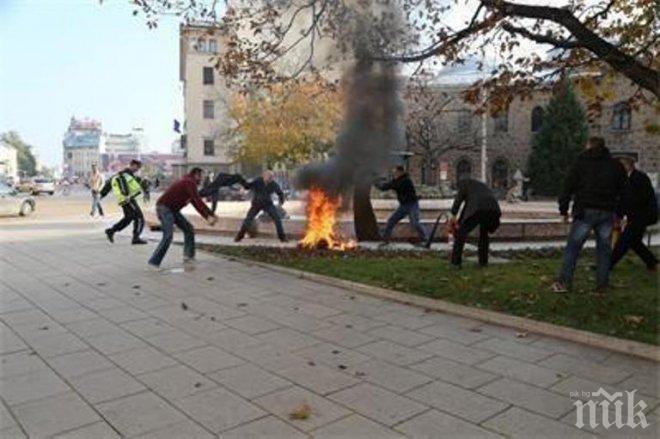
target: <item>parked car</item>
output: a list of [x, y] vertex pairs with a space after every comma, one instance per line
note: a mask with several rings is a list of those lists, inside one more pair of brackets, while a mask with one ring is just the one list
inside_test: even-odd
[[0, 215], [13, 215], [28, 216], [36, 209], [36, 201], [30, 196], [20, 193], [15, 189], [3, 182], [0, 182]]
[[45, 178], [40, 178], [38, 177], [33, 180], [32, 195], [38, 195], [44, 193], [46, 193], [52, 196], [55, 191], [55, 184], [54, 180]]

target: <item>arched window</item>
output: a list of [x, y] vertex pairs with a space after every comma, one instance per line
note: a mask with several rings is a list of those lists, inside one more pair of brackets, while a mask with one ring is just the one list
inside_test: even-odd
[[541, 127], [543, 119], [544, 114], [544, 110], [541, 106], [537, 106], [532, 109], [531, 116], [531, 131], [535, 133], [539, 131]]
[[492, 188], [495, 189], [507, 189], [509, 184], [508, 179], [509, 169], [507, 160], [503, 158], [499, 158], [494, 161], [491, 172]]
[[470, 160], [466, 158], [463, 158], [458, 161], [456, 168], [456, 184], [460, 181], [465, 178], [470, 178], [472, 174], [472, 166]]
[[613, 130], [620, 131], [630, 130], [631, 126], [631, 108], [627, 102], [621, 102], [614, 105], [612, 111], [612, 118], [611, 127]]

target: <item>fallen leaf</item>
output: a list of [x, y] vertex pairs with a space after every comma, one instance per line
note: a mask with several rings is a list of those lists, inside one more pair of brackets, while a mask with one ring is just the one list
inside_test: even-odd
[[47, 330], [50, 328], [47, 326], [43, 326], [38, 329], [40, 330]]
[[526, 338], [528, 334], [527, 332], [517, 332], [516, 334], [516, 338]]
[[334, 354], [338, 354], [341, 352], [338, 350], [332, 350], [331, 353]]
[[212, 281], [215, 279], [213, 278], [215, 277], [211, 276], [207, 278], [208, 281]]
[[246, 303], [239, 303], [238, 302], [237, 307], [245, 307], [249, 305]]
[[133, 285], [132, 288], [135, 289], [139, 289], [141, 288], [140, 285]]
[[299, 406], [289, 413], [289, 419], [294, 420], [305, 420], [309, 418], [311, 414], [311, 407], [306, 403], [304, 403]]
[[482, 329], [477, 327], [474, 327], [469, 329], [471, 332], [480, 333], [482, 332]]
[[202, 383], [200, 382], [196, 382], [194, 385], [195, 388], [200, 388], [202, 385]]
[[634, 315], [624, 315], [623, 318], [625, 322], [631, 325], [636, 326], [640, 325], [644, 320], [644, 316]]
[[188, 306], [185, 302], [181, 302], [181, 308], [184, 310], [188, 310]]
[[343, 365], [339, 364], [341, 365], [338, 365], [338, 368], [342, 370], [348, 369], [347, 368], [347, 366]]
[[310, 366], [314, 366], [317, 364], [314, 361], [310, 360], [306, 363]]

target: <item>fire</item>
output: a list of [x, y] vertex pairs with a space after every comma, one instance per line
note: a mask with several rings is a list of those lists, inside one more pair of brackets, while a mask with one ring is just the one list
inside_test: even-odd
[[336, 229], [336, 218], [337, 212], [341, 204], [341, 196], [333, 197], [325, 192], [321, 189], [316, 188], [309, 191], [306, 212], [307, 210], [307, 223], [305, 235], [299, 243], [300, 247], [309, 249], [324, 248], [343, 251], [355, 248], [355, 243], [352, 241], [342, 241], [338, 236]]

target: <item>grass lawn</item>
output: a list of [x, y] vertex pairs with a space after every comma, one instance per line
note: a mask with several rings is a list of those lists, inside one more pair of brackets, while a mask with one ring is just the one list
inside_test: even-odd
[[573, 293], [559, 295], [550, 291], [549, 286], [560, 266], [561, 256], [558, 252], [530, 252], [503, 254], [512, 260], [505, 264], [492, 264], [486, 268], [478, 268], [474, 262], [466, 261], [462, 270], [456, 271], [449, 267], [446, 256], [435, 252], [394, 252], [358, 250], [354, 252], [342, 253], [327, 251], [308, 252], [291, 249], [266, 249], [258, 247], [239, 247], [205, 246], [207, 250], [307, 271], [475, 307], [493, 310], [561, 325], [653, 344], [659, 344], [658, 330], [659, 316], [659, 283], [657, 273], [649, 272], [632, 252], [616, 267], [611, 280], [612, 289], [605, 297], [593, 295], [595, 272], [592, 268], [594, 260], [593, 253], [585, 252], [579, 261]]

